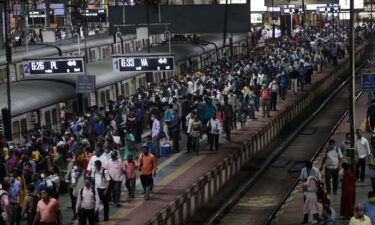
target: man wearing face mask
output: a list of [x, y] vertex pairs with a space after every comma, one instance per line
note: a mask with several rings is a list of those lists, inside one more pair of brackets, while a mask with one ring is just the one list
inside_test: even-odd
[[151, 133], [153, 145], [154, 145], [156, 154], [156, 157], [159, 157], [160, 151], [159, 142], [160, 124], [159, 120], [156, 117], [156, 115], [151, 115], [152, 125], [152, 133]]
[[87, 174], [93, 176], [93, 174], [95, 170], [95, 163], [98, 159], [101, 163], [101, 165], [104, 165], [107, 160], [107, 158], [103, 153], [103, 149], [101, 148], [96, 148], [95, 151], [95, 155], [92, 156], [89, 162], [87, 169]]
[[98, 214], [99, 210], [99, 201], [100, 201], [99, 197], [98, 192], [94, 186], [93, 187], [93, 182], [91, 178], [87, 176], [85, 179], [85, 184], [83, 188], [81, 189], [77, 199], [76, 210], [76, 214], [80, 215], [79, 216], [79, 221], [80, 225], [86, 225], [87, 219], [89, 223], [89, 225], [95, 225], [96, 215]]
[[[109, 209], [109, 191], [111, 179], [107, 170], [102, 167], [102, 163], [100, 160], [96, 160], [94, 164], [95, 164], [95, 171], [94, 169], [93, 175], [95, 187], [98, 191], [99, 196], [101, 201], [102, 201], [104, 209], [104, 221], [108, 221]], [[97, 213], [96, 218], [97, 223], [99, 220], [99, 216]]]
[[76, 220], [77, 218], [76, 210], [75, 210], [77, 198], [81, 189], [84, 185], [84, 175], [82, 171], [82, 165], [79, 161], [75, 161], [74, 164], [73, 168], [69, 172], [67, 178], [68, 176], [67, 182], [71, 183], [70, 184], [70, 192], [71, 204], [73, 212], [73, 216], [72, 220]]
[[363, 137], [361, 129], [357, 129], [356, 131], [356, 135], [357, 137], [355, 143], [355, 145], [356, 153], [358, 157], [358, 161], [356, 165], [356, 178], [361, 180], [361, 182], [364, 182], [365, 176], [366, 161], [367, 157], [371, 156], [371, 152], [368, 140], [364, 137]]
[[153, 181], [153, 176], [156, 176], [157, 167], [156, 160], [155, 156], [148, 152], [148, 148], [146, 146], [142, 146], [142, 149], [143, 153], [140, 157], [139, 162], [140, 173], [141, 175], [140, 177], [143, 188], [145, 193], [144, 197], [147, 201], [149, 199], [149, 195], [152, 187]]
[[123, 165], [122, 161], [118, 157], [118, 152], [116, 151], [112, 151], [111, 154], [111, 160], [107, 160], [104, 166], [103, 167], [108, 170], [108, 172], [112, 180], [111, 188], [112, 192], [113, 202], [117, 207], [121, 207], [120, 201], [121, 193], [121, 185], [123, 178]]
[[324, 165], [325, 169], [325, 178], [326, 184], [327, 194], [331, 194], [331, 180], [332, 178], [333, 188], [333, 193], [335, 194], [337, 193], [339, 176], [339, 170], [343, 156], [340, 149], [336, 146], [335, 145], [335, 140], [331, 139], [327, 148], [325, 156], [323, 159], [322, 166], [320, 169], [320, 171]]
[[375, 193], [374, 191], [370, 191], [369, 193], [368, 191], [368, 201], [367, 201], [363, 204], [364, 208], [364, 214], [370, 218], [372, 222], [372, 225], [375, 225]]

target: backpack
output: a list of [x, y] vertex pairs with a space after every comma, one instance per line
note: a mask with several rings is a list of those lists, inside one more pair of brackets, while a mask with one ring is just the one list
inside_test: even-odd
[[[91, 188], [93, 195], [94, 202], [96, 203], [96, 200], [95, 187], [91, 187]], [[83, 191], [84, 187], [82, 188], [81, 188], [80, 192], [81, 200], [82, 202], [83, 198]]]

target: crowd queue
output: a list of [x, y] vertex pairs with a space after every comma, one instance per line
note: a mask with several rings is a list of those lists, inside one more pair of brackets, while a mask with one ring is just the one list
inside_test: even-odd
[[[267, 41], [264, 47], [250, 49], [247, 55], [225, 56], [216, 62], [209, 62], [200, 71], [193, 71], [193, 67], [188, 67], [186, 74], [166, 80], [158, 84], [149, 83], [146, 88], [138, 89], [137, 94], [129, 97], [120, 96], [104, 106], [96, 106], [86, 109], [86, 114], [76, 114], [63, 107], [60, 112], [59, 130], [52, 129], [49, 123], [29, 131], [19, 143], [8, 143], [0, 137], [0, 225], [19, 225], [24, 220], [27, 225], [49, 225], [62, 224], [62, 218], [59, 197], [60, 193], [69, 193], [73, 220], [78, 219], [80, 224], [95, 224], [99, 219], [99, 205], [103, 205], [103, 220], [108, 221], [110, 204], [121, 208], [122, 183], [125, 179], [128, 201], [136, 196], [136, 178], [140, 176], [144, 198], [149, 199], [154, 183], [153, 179], [158, 170], [157, 161], [166, 151], [179, 152], [181, 138], [186, 145], [187, 153], [199, 153], [202, 148], [202, 139], [207, 137], [210, 151], [217, 151], [224, 138], [231, 142], [231, 131], [258, 118], [255, 116], [270, 117], [270, 111], [277, 111], [278, 102], [287, 100], [287, 92], [297, 95], [303, 91], [306, 85], [311, 84], [314, 73], [318, 73], [331, 64], [336, 65], [348, 52], [348, 31], [343, 25], [333, 31], [331, 26], [317, 27], [304, 26], [296, 28], [290, 37], [282, 37]], [[308, 195], [321, 177], [303, 176], [307, 183], [306, 192], [306, 202], [315, 197]], [[359, 45], [364, 40], [369, 31], [368, 26], [364, 25], [356, 28], [356, 39]], [[333, 179], [333, 193], [337, 192], [337, 175], [330, 164], [326, 169], [326, 176], [330, 175]], [[252, 33], [256, 40], [261, 39], [264, 28]], [[330, 154], [340, 156], [340, 151], [332, 149]], [[344, 180], [351, 179], [352, 174], [344, 175]], [[311, 208], [306, 214], [317, 214]], [[307, 175], [314, 170], [308, 167]], [[364, 168], [360, 163], [360, 170]]]

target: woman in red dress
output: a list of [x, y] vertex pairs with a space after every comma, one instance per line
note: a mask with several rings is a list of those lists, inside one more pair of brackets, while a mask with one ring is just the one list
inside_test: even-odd
[[342, 191], [340, 209], [340, 215], [349, 218], [354, 215], [354, 208], [356, 200], [356, 183], [355, 185], [356, 179], [355, 174], [351, 171], [350, 166], [348, 163], [343, 163], [344, 174], [342, 182]]

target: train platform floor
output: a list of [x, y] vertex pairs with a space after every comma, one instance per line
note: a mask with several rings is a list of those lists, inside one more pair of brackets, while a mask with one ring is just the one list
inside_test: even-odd
[[[127, 225], [142, 225], [147, 223], [159, 212], [168, 206], [196, 182], [213, 168], [220, 163], [229, 155], [232, 153], [234, 148], [239, 148], [243, 141], [256, 134], [270, 122], [270, 118], [262, 117], [261, 110], [256, 113], [257, 120], [249, 120], [244, 128], [240, 128], [232, 131], [231, 141], [227, 141], [225, 138], [218, 151], [210, 152], [208, 146], [201, 143], [202, 148], [200, 154], [192, 153], [187, 154], [183, 143], [180, 146], [181, 151], [170, 156], [158, 159], [158, 166], [159, 170], [154, 180], [154, 189], [148, 201], [144, 200], [139, 178], [137, 180], [136, 198], [128, 200], [125, 187], [123, 187], [122, 200], [122, 206], [118, 208], [114, 206], [110, 207], [110, 220], [105, 222], [99, 222], [103, 225], [112, 225], [116, 224]], [[275, 117], [299, 98], [302, 93], [300, 90], [297, 96], [289, 90], [285, 101], [278, 99], [277, 111], [271, 111], [271, 117]], [[64, 224], [77, 224], [77, 221], [71, 221], [69, 215], [73, 216], [69, 208], [70, 204], [69, 196], [63, 196], [62, 205], [64, 218]], [[312, 77], [312, 84], [317, 83], [336, 69], [332, 66], [325, 68], [321, 73], [314, 73]], [[305, 85], [304, 92], [309, 91], [313, 85]], [[103, 218], [101, 209], [100, 218]]]
[[[301, 224], [303, 217], [303, 193], [301, 188], [298, 185], [292, 193], [271, 224], [276, 225], [294, 225]], [[359, 99], [356, 104], [356, 125], [364, 131], [364, 135], [369, 141], [372, 134], [365, 132], [365, 119], [368, 105], [367, 104], [368, 102], [367, 93], [364, 93]], [[365, 182], [356, 182], [356, 203], [364, 203], [367, 199], [367, 193], [372, 190], [370, 178], [369, 174], [369, 170], [370, 169], [366, 168], [366, 175]], [[339, 182], [339, 187], [336, 195], [333, 194], [327, 195], [331, 202], [331, 206], [336, 212], [336, 225], [348, 225], [350, 221], [340, 216], [341, 188], [341, 182]], [[337, 142], [335, 143], [339, 146], [345, 138], [346, 133], [349, 132], [349, 127], [348, 118], [347, 116], [339, 126], [332, 138]], [[323, 155], [324, 150], [317, 158], [314, 162], [314, 167], [320, 168], [324, 154]], [[321, 171], [322, 175], [322, 180], [324, 183], [324, 169]], [[311, 225], [311, 216], [309, 219]]]

